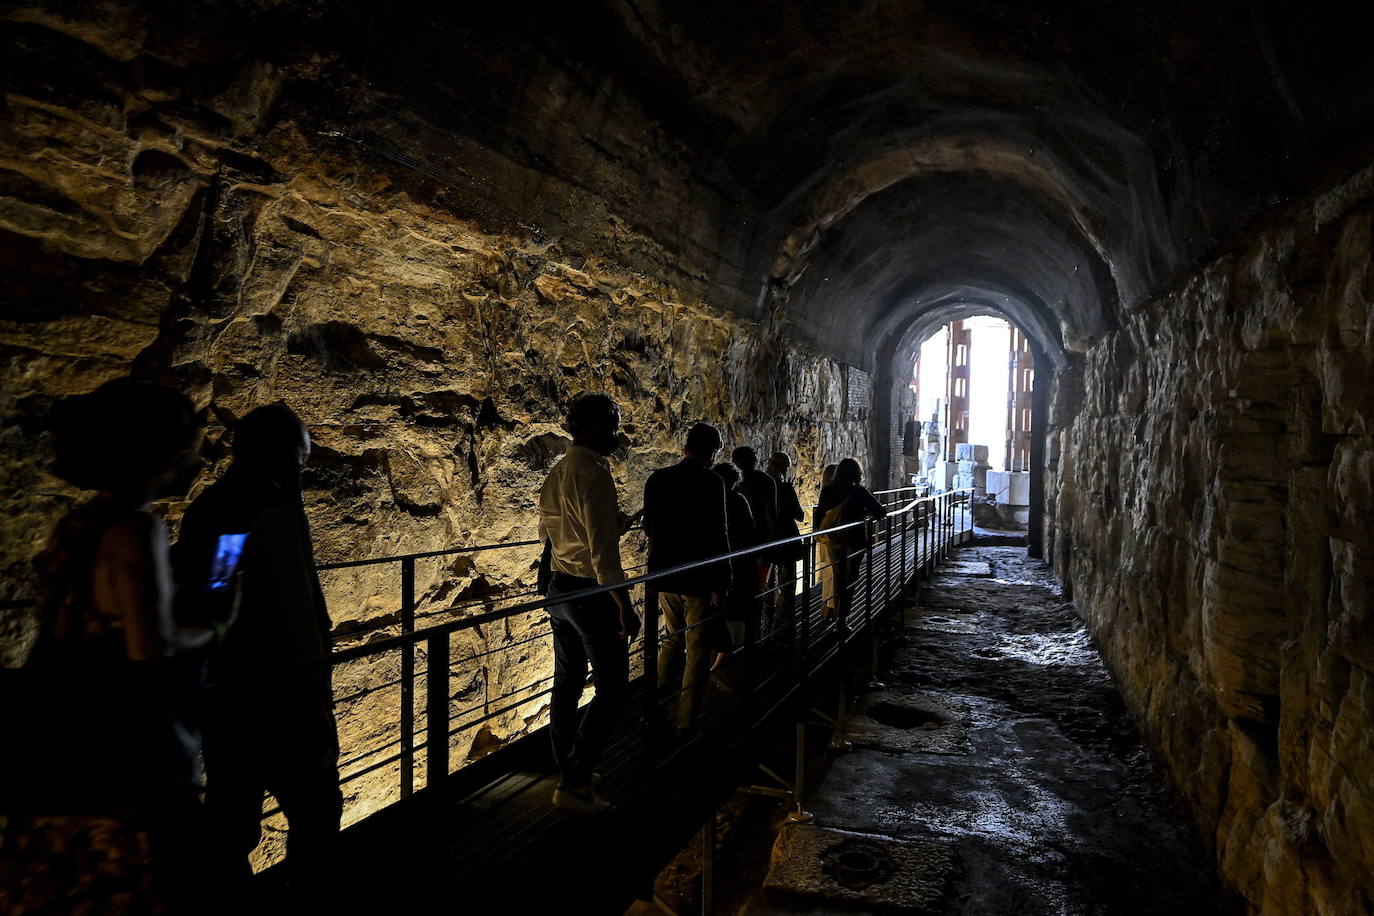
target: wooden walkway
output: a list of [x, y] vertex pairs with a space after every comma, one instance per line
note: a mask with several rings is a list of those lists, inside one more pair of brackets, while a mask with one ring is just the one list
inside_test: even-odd
[[[653, 879], [731, 793], [754, 781], [757, 762], [768, 745], [787, 740], [812, 705], [831, 706], [850, 663], [867, 668], [871, 643], [886, 615], [901, 607], [917, 566], [915, 529], [908, 526], [904, 564], [900, 537], [874, 547], [856, 584], [847, 633], [820, 617], [819, 587], [796, 602], [808, 616], [761, 638], [730, 691], [709, 690], [697, 737], [680, 744], [644, 727], [647, 700], [642, 678], [632, 683], [624, 719], [602, 763], [603, 793], [617, 804], [605, 815], [588, 816], [553, 807], [550, 797], [557, 782], [544, 727], [453, 773], [445, 783], [421, 790], [344, 830], [329, 909], [345, 913], [619, 913], [651, 888]], [[280, 891], [281, 871], [274, 867], [259, 877], [266, 898]], [[675, 699], [670, 696], [659, 701], [661, 711]]]

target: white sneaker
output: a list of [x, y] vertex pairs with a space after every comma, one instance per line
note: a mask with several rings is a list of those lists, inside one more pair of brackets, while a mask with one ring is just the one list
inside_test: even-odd
[[595, 814], [604, 813], [612, 807], [612, 803], [597, 793], [594, 787], [590, 785], [577, 789], [566, 787], [560, 785], [553, 794], [553, 803], [557, 806], [582, 813]]

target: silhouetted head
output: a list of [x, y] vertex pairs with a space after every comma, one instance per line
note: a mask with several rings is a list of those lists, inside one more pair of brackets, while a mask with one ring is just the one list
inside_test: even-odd
[[684, 451], [688, 456], [708, 465], [713, 461], [721, 448], [723, 440], [720, 431], [713, 425], [703, 422], [698, 422], [692, 426], [688, 433]]
[[756, 470], [758, 461], [757, 456], [753, 448], [748, 446], [739, 446], [732, 451], [731, 460], [741, 471], [746, 472]]
[[731, 463], [723, 462], [715, 465], [712, 469], [724, 482], [727, 490], [731, 490], [740, 483], [741, 477], [739, 470]]
[[579, 396], [569, 407], [565, 426], [573, 438], [574, 444], [590, 448], [604, 456], [608, 456], [618, 449], [619, 443], [616, 435], [620, 422], [620, 410], [610, 396], [603, 393], [592, 393]]
[[156, 383], [125, 378], [106, 383], [90, 393], [65, 400], [55, 410], [56, 456], [51, 471], [76, 487], [143, 499], [165, 494], [165, 485], [173, 479], [187, 482], [199, 465], [194, 453], [200, 439], [203, 417], [185, 395]]
[[306, 426], [292, 410], [282, 403], [256, 407], [235, 424], [233, 430], [233, 454], [235, 464], [252, 467], [265, 473], [282, 486], [299, 488], [301, 472], [310, 453], [312, 443]]
[[835, 481], [838, 468], [838, 464], [830, 464], [825, 466], [822, 476], [821, 487], [831, 486]]
[[862, 481], [862, 472], [859, 464], [854, 458], [847, 458], [840, 461], [836, 467], [835, 482], [842, 485], [859, 485]]
[[769, 475], [780, 479], [785, 477], [791, 466], [791, 458], [785, 453], [781, 452], [777, 452], [770, 456], [767, 466], [767, 472]]

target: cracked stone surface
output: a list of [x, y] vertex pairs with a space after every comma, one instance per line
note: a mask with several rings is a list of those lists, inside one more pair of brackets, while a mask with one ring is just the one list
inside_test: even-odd
[[969, 720], [967, 707], [959, 701], [918, 691], [898, 687], [866, 693], [856, 701], [846, 734], [847, 739], [855, 744], [896, 751], [913, 751], [936, 754], [963, 754], [968, 752], [967, 725]]
[[[819, 828], [942, 846], [954, 862], [935, 911], [956, 914], [1224, 914], [1234, 909], [1216, 882], [1209, 860], [1144, 749], [1109, 676], [1072, 607], [1061, 595], [1047, 566], [1014, 547], [972, 547], [957, 553], [955, 560], [991, 563], [995, 581], [940, 574], [933, 580], [882, 677], [891, 686], [879, 696], [929, 697], [962, 713], [968, 753], [956, 756], [854, 742], [853, 751], [836, 756], [807, 804]], [[791, 912], [851, 912], [820, 896], [790, 900]], [[765, 896], [760, 912], [778, 912], [779, 897]], [[873, 896], [859, 905], [882, 912], [884, 904]], [[950, 608], [965, 583], [979, 586]]]
[[[937, 913], [954, 861], [950, 849], [938, 843], [892, 839], [806, 825], [792, 825], [783, 829], [775, 846], [772, 863], [765, 884], [780, 899], [791, 898], [793, 906], [805, 906], [808, 897], [920, 913]], [[856, 864], [846, 869], [847, 860]]]

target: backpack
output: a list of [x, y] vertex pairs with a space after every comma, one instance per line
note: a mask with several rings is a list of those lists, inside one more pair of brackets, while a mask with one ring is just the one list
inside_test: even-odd
[[[864, 524], [821, 536], [833, 553], [843, 550], [850, 551], [871, 549], [872, 544], [868, 525]], [[824, 530], [844, 524], [854, 490], [849, 495], [825, 512], [821, 520], [820, 530]]]

